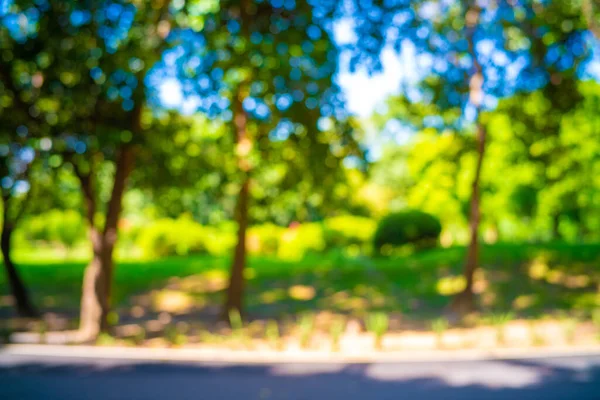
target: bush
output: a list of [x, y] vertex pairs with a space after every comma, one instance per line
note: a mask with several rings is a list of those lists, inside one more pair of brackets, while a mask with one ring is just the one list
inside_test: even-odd
[[376, 221], [369, 218], [348, 215], [329, 218], [323, 222], [326, 245], [328, 249], [335, 248], [342, 248], [357, 245], [364, 249], [371, 241], [377, 225]]
[[71, 248], [80, 241], [85, 238], [86, 232], [86, 224], [81, 214], [73, 210], [54, 210], [29, 218], [23, 223], [23, 232], [28, 241], [38, 241], [50, 243], [58, 243], [67, 248]]
[[192, 220], [186, 217], [175, 219], [160, 219], [153, 222], [148, 226], [141, 228], [137, 241], [137, 244], [145, 257], [152, 258], [164, 257], [172, 255], [185, 255], [204, 252], [206, 251], [205, 241], [207, 234], [206, 228]]
[[216, 256], [230, 255], [236, 245], [237, 237], [236, 235], [237, 231], [237, 224], [229, 221], [230, 222], [225, 222], [217, 226], [205, 227], [205, 245], [207, 253]]
[[418, 248], [422, 248], [431, 247], [436, 245], [441, 232], [441, 224], [437, 218], [429, 214], [416, 210], [409, 210], [391, 214], [383, 218], [379, 223], [375, 232], [373, 242], [375, 250], [380, 253], [384, 246], [402, 246], [408, 244], [414, 245]]
[[304, 223], [306, 224], [296, 225], [287, 228], [281, 238], [280, 246], [278, 252], [278, 256], [283, 259], [290, 260], [299, 260], [311, 252], [322, 252], [325, 248], [325, 244], [323, 228], [321, 224], [315, 223]]
[[258, 225], [250, 227], [248, 231], [248, 239], [247, 237], [248, 250], [250, 254], [273, 256], [277, 255], [279, 249], [281, 238], [286, 230], [287, 229], [276, 225], [267, 223], [267, 224]]

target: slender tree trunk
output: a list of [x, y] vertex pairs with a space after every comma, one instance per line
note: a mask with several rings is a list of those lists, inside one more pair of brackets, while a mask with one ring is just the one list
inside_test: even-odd
[[100, 331], [107, 329], [106, 319], [102, 316], [107, 314], [107, 310], [108, 306], [104, 294], [106, 290], [106, 279], [105, 272], [102, 267], [103, 240], [102, 235], [95, 222], [95, 216], [97, 208], [95, 190], [93, 182], [94, 171], [91, 170], [84, 174], [76, 169], [82, 190], [86, 209], [86, 219], [88, 224], [89, 230], [90, 241], [92, 245], [93, 255], [92, 260], [85, 269], [82, 288], [82, 292], [80, 312], [80, 330], [85, 338], [94, 339]]
[[246, 233], [248, 225], [249, 182], [247, 178], [242, 185], [239, 194], [237, 206], [237, 214], [236, 218], [238, 225], [237, 240], [230, 272], [230, 280], [227, 293], [226, 311], [235, 310], [241, 313], [243, 310], [243, 297], [245, 282], [243, 273], [246, 262]]
[[246, 233], [248, 225], [248, 216], [250, 196], [250, 182], [249, 173], [250, 167], [248, 155], [252, 147], [252, 143], [248, 135], [247, 128], [247, 116], [242, 106], [242, 96], [238, 95], [234, 102], [234, 123], [236, 131], [236, 152], [238, 159], [238, 166], [240, 170], [244, 175], [237, 202], [236, 211], [236, 221], [238, 225], [237, 241], [230, 271], [230, 278], [225, 305], [224, 313], [226, 318], [231, 310], [236, 310], [241, 314], [243, 310], [244, 278], [244, 270], [246, 262]]
[[596, 15], [596, 10], [600, 8], [600, 2], [597, 0], [584, 0], [582, 3], [583, 14], [585, 18], [588, 28], [597, 39], [600, 39], [600, 21], [597, 20]]
[[477, 161], [475, 173], [472, 184], [472, 192], [470, 202], [469, 235], [469, 242], [465, 264], [463, 273], [466, 283], [464, 290], [455, 297], [452, 304], [453, 310], [460, 314], [464, 314], [474, 310], [475, 308], [473, 289], [474, 274], [478, 266], [479, 258], [479, 228], [481, 215], [480, 212], [480, 179], [482, 166], [485, 152], [486, 128], [479, 124], [477, 131]]
[[480, 214], [480, 180], [485, 151], [487, 130], [480, 120], [481, 106], [483, 98], [483, 87], [484, 77], [482, 67], [478, 60], [474, 40], [475, 32], [479, 24], [481, 10], [474, 1], [471, 1], [466, 12], [465, 20], [466, 24], [466, 36], [470, 54], [473, 60], [473, 70], [469, 83], [469, 101], [476, 109], [476, 125], [477, 159], [475, 173], [472, 184], [472, 191], [470, 203], [469, 234], [470, 238], [463, 272], [466, 283], [464, 290], [455, 296], [450, 308], [459, 315], [463, 315], [474, 310], [475, 306], [473, 291], [473, 285], [474, 275], [479, 263], [479, 236]]
[[[12, 260], [10, 253], [12, 232], [13, 232], [13, 228], [8, 219], [7, 213], [5, 212], [2, 226], [2, 230], [0, 242], [0, 246], [4, 261], [4, 266], [7, 276], [7, 278], [14, 301], [17, 313], [23, 317], [36, 317], [38, 314], [30, 299], [28, 292], [24, 284], [19, 275], [15, 265]], [[5, 201], [5, 208], [7, 207]]]
[[107, 281], [106, 294], [109, 305], [111, 304], [112, 288], [114, 269], [113, 255], [118, 236], [118, 224], [122, 209], [122, 201], [127, 184], [127, 180], [133, 168], [134, 162], [134, 157], [133, 150], [129, 144], [121, 147], [120, 153], [116, 163], [116, 170], [113, 187], [108, 206], [106, 220], [103, 235], [103, 263], [107, 272]]
[[96, 227], [90, 227], [90, 238], [93, 248], [93, 258], [86, 268], [84, 274], [82, 290], [80, 317], [80, 325], [79, 329], [82, 333], [84, 338], [91, 340], [95, 339], [100, 332], [108, 330], [107, 316], [109, 311], [109, 307], [108, 300], [106, 296], [107, 286], [107, 275], [106, 270], [103, 265], [103, 253], [102, 236]]
[[86, 175], [78, 173], [84, 195], [86, 206], [86, 216], [90, 229], [90, 239], [93, 249], [93, 258], [85, 270], [82, 291], [80, 323], [80, 330], [86, 339], [93, 340], [101, 332], [109, 331], [108, 315], [111, 308], [111, 297], [113, 266], [113, 253], [117, 238], [118, 222], [122, 207], [122, 200], [126, 186], [128, 177], [133, 167], [133, 149], [128, 145], [123, 145], [120, 150], [116, 163], [116, 169], [112, 193], [109, 201], [104, 231], [100, 231], [95, 224], [94, 219], [97, 206], [95, 193], [92, 182], [92, 172]]

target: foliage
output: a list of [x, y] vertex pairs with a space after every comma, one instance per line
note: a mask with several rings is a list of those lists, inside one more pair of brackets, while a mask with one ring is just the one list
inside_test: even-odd
[[376, 222], [370, 218], [347, 215], [327, 218], [323, 221], [325, 240], [327, 248], [344, 248], [350, 246], [356, 245], [363, 248], [370, 243], [376, 228]]
[[408, 244], [413, 244], [419, 247], [431, 247], [436, 245], [441, 231], [441, 224], [434, 216], [417, 210], [409, 210], [390, 214], [379, 221], [378, 225], [373, 238], [374, 249], [380, 253], [384, 250], [384, 246], [400, 246]]
[[250, 254], [257, 254], [271, 256], [276, 256], [279, 250], [281, 241], [286, 229], [277, 225], [266, 223], [267, 224], [257, 225], [249, 228], [247, 241], [248, 243], [248, 250]]
[[298, 260], [312, 252], [319, 252], [325, 249], [325, 240], [323, 230], [320, 224], [316, 223], [307, 223], [305, 224], [296, 224], [289, 227], [282, 236], [278, 253], [278, 257], [285, 260]]
[[205, 241], [207, 234], [206, 229], [185, 216], [176, 220], [166, 219], [161, 219], [153, 222], [147, 227], [141, 229], [137, 240], [137, 244], [140, 248], [145, 256], [149, 258], [158, 258], [173, 255], [185, 255], [197, 253], [201, 253], [206, 251]]
[[368, 331], [374, 334], [375, 338], [375, 349], [381, 349], [383, 337], [387, 331], [389, 327], [389, 318], [387, 314], [382, 312], [376, 312], [368, 315], [365, 323]]
[[71, 248], [79, 242], [83, 241], [86, 237], [86, 227], [84, 219], [79, 212], [72, 210], [52, 210], [28, 218], [23, 222], [22, 232], [28, 240], [35, 241], [40, 241], [50, 243], [57, 243], [67, 248]]

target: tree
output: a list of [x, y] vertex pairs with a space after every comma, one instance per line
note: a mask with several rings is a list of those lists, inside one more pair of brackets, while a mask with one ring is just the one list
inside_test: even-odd
[[[49, 132], [47, 108], [44, 103], [44, 97], [40, 88], [43, 84], [43, 73], [48, 66], [43, 59], [38, 59], [37, 65], [33, 62], [45, 46], [39, 44], [35, 45], [28, 40], [34, 35], [35, 11], [31, 8], [23, 10], [13, 5], [13, 10], [0, 9], [0, 92], [3, 100], [0, 104], [0, 186], [3, 208], [1, 246], [7, 278], [15, 301], [16, 310], [20, 315], [29, 317], [36, 316], [37, 312], [31, 301], [24, 283], [20, 277], [11, 256], [12, 233], [25, 212], [31, 197], [32, 177], [32, 168], [40, 163], [40, 139]], [[41, 142], [43, 147], [48, 147], [47, 139]]]
[[182, 31], [178, 70], [178, 77], [189, 90], [186, 94], [202, 98], [198, 109], [212, 116], [220, 115], [227, 124], [230, 134], [222, 143], [228, 146], [233, 157], [228, 164], [229, 175], [237, 187], [235, 217], [238, 227], [224, 312], [226, 317], [230, 310], [242, 311], [244, 286], [243, 272], [246, 262], [246, 232], [251, 219], [250, 206], [255, 180], [263, 168], [274, 162], [298, 167], [285, 168], [284, 185], [317, 186], [317, 176], [322, 177], [322, 187], [326, 189], [334, 180], [334, 174], [329, 173], [337, 168], [353, 147], [350, 127], [335, 121], [344, 119], [338, 88], [333, 81], [337, 68], [337, 50], [332, 40], [330, 21], [323, 20], [319, 7], [304, 2], [275, 4], [274, 2], [224, 1], [212, 8], [199, 10], [192, 4], [187, 8], [188, 22], [198, 32]]
[[[522, 90], [533, 91], [556, 78], [556, 74], [546, 73], [553, 68], [561, 68], [565, 62], [581, 59], [586, 47], [581, 47], [581, 21], [571, 4], [564, 2], [551, 2], [547, 4], [526, 1], [518, 2], [498, 2], [483, 10], [475, 0], [446, 4], [423, 1], [408, 4], [389, 2], [348, 2], [351, 14], [365, 17], [354, 22], [358, 39], [352, 50], [352, 67], [363, 65], [375, 70], [381, 66], [378, 57], [381, 50], [388, 45], [400, 49], [406, 41], [411, 41], [427, 66], [422, 74], [422, 80], [408, 94], [410, 100], [417, 103], [434, 104], [442, 110], [458, 109], [462, 112], [454, 125], [462, 131], [474, 131], [477, 154], [473, 171], [469, 217], [470, 237], [464, 268], [466, 287], [453, 301], [452, 309], [460, 314], [474, 309], [473, 279], [478, 263], [481, 188], [480, 181], [486, 146], [487, 134], [484, 110], [493, 107], [494, 100]], [[439, 125], [445, 125], [438, 117]]]
[[[21, 46], [30, 51], [22, 56], [22, 62], [32, 70], [29, 76], [34, 87], [38, 86], [43, 100], [45, 122], [52, 128], [45, 132], [53, 144], [53, 152], [61, 157], [65, 165], [71, 165], [80, 182], [93, 251], [93, 257], [85, 272], [82, 293], [80, 331], [83, 339], [92, 339], [101, 331], [108, 330], [114, 248], [118, 235], [118, 227], [122, 198], [127, 186], [127, 180], [133, 167], [136, 147], [143, 142], [145, 91], [144, 79], [147, 72], [160, 56], [170, 29], [169, 1], [158, 1], [154, 3], [94, 0], [78, 3], [66, 1], [15, 1], [11, 7], [11, 16], [15, 18], [31, 18], [21, 45], [15, 38], [11, 43], [15, 47]], [[99, 172], [105, 164], [112, 165], [113, 185], [104, 193], [99, 186]], [[104, 213], [103, 224], [98, 224], [98, 213]]]
[[31, 300], [27, 289], [17, 270], [11, 256], [11, 247], [12, 235], [17, 224], [25, 212], [31, 192], [30, 183], [31, 165], [36, 157], [34, 148], [13, 140], [4, 145], [0, 145], [1, 162], [0, 167], [0, 174], [2, 205], [2, 229], [0, 239], [0, 248], [2, 253], [4, 266], [16, 309], [19, 315], [25, 317], [35, 317], [38, 313]]

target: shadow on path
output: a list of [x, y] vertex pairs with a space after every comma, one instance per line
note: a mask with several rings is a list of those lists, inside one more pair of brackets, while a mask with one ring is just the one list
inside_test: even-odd
[[280, 364], [251, 366], [189, 363], [154, 363], [110, 360], [58, 359], [37, 359], [0, 354], [0, 398], [7, 400], [43, 399], [48, 400], [97, 400], [125, 399], [129, 400], [188, 399], [200, 400], [207, 399], [239, 400], [252, 399], [326, 400], [415, 399], [425, 400], [432, 399], [600, 399], [600, 356], [586, 357], [570, 357], [539, 360], [501, 360], [433, 363], [315, 364]]

